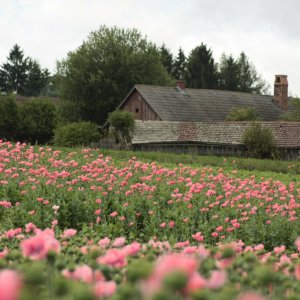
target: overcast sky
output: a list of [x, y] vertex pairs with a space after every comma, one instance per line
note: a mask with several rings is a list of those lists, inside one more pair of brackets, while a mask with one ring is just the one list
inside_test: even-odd
[[55, 69], [56, 61], [65, 58], [68, 52], [76, 49], [87, 37], [90, 32], [98, 29], [101, 25], [116, 26], [127, 28], [136, 28], [150, 40], [158, 45], [165, 43], [175, 55], [181, 45], [186, 55], [202, 42], [212, 49], [215, 60], [219, 61], [222, 53], [230, 54], [237, 57], [242, 50], [254, 64], [258, 72], [273, 87], [274, 74], [284, 74], [288, 75], [290, 93], [300, 96], [300, 0], [198, 0], [78, 0], [0, 0], [0, 65], [4, 62], [10, 50], [15, 43], [19, 44], [24, 51], [25, 55], [37, 59], [43, 67], [47, 67], [52, 73]]

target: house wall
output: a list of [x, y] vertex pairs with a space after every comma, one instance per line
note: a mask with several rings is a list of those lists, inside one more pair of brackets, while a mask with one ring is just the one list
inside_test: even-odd
[[158, 116], [153, 110], [147, 103], [139, 93], [139, 92], [135, 90], [132, 93], [128, 98], [126, 102], [124, 103], [120, 109], [123, 110], [134, 113], [135, 117], [135, 119], [144, 121], [149, 120], [157, 121], [161, 119]]
[[182, 153], [186, 154], [205, 155], [211, 155], [232, 156], [244, 156], [245, 154], [246, 148], [242, 146], [232, 145], [217, 145], [209, 144], [187, 143], [148, 143], [150, 144], [144, 143], [146, 144], [132, 144], [132, 148], [134, 151], [169, 152], [180, 154]]
[[[247, 157], [247, 150], [244, 146], [240, 145], [199, 144], [197, 143], [147, 143], [143, 144], [132, 144], [132, 150], [137, 151], [165, 152], [193, 154], [198, 155], [207, 155], [228, 156]], [[279, 155], [281, 159], [286, 160], [295, 160], [299, 159], [300, 155], [300, 148], [278, 148]]]

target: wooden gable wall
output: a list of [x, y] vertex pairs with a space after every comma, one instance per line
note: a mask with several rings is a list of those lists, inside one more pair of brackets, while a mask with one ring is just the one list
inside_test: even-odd
[[128, 97], [127, 99], [120, 108], [122, 110], [134, 113], [135, 117], [135, 119], [145, 121], [149, 120], [156, 121], [160, 120], [159, 116], [157, 115], [140, 94], [137, 90], [134, 90]]

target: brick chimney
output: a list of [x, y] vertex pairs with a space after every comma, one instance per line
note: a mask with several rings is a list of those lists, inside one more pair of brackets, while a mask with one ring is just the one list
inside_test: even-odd
[[275, 75], [274, 90], [274, 95], [273, 99], [275, 104], [279, 106], [281, 109], [286, 110], [288, 107], [288, 84], [287, 75]]
[[186, 87], [186, 82], [184, 81], [177, 81], [176, 83], [176, 87], [181, 90], [184, 90]]

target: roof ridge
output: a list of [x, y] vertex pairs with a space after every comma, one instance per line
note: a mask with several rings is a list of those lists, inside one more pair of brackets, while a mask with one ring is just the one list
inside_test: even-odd
[[[183, 89], [189, 91], [189, 90], [194, 91], [204, 91], [211, 92], [226, 93], [230, 94], [231, 93], [256, 96], [262, 97], [273, 97], [273, 95], [266, 95], [253, 93], [247, 92], [237, 91], [233, 91], [214, 89], [195, 88], [191, 88], [187, 87], [188, 88]], [[171, 89], [176, 90], [176, 86], [157, 85], [145, 84], [136, 84], [133, 86], [138, 87], [138, 86], [145, 87], [151, 87], [156, 88], [154, 87], [163, 88], [167, 88]]]

